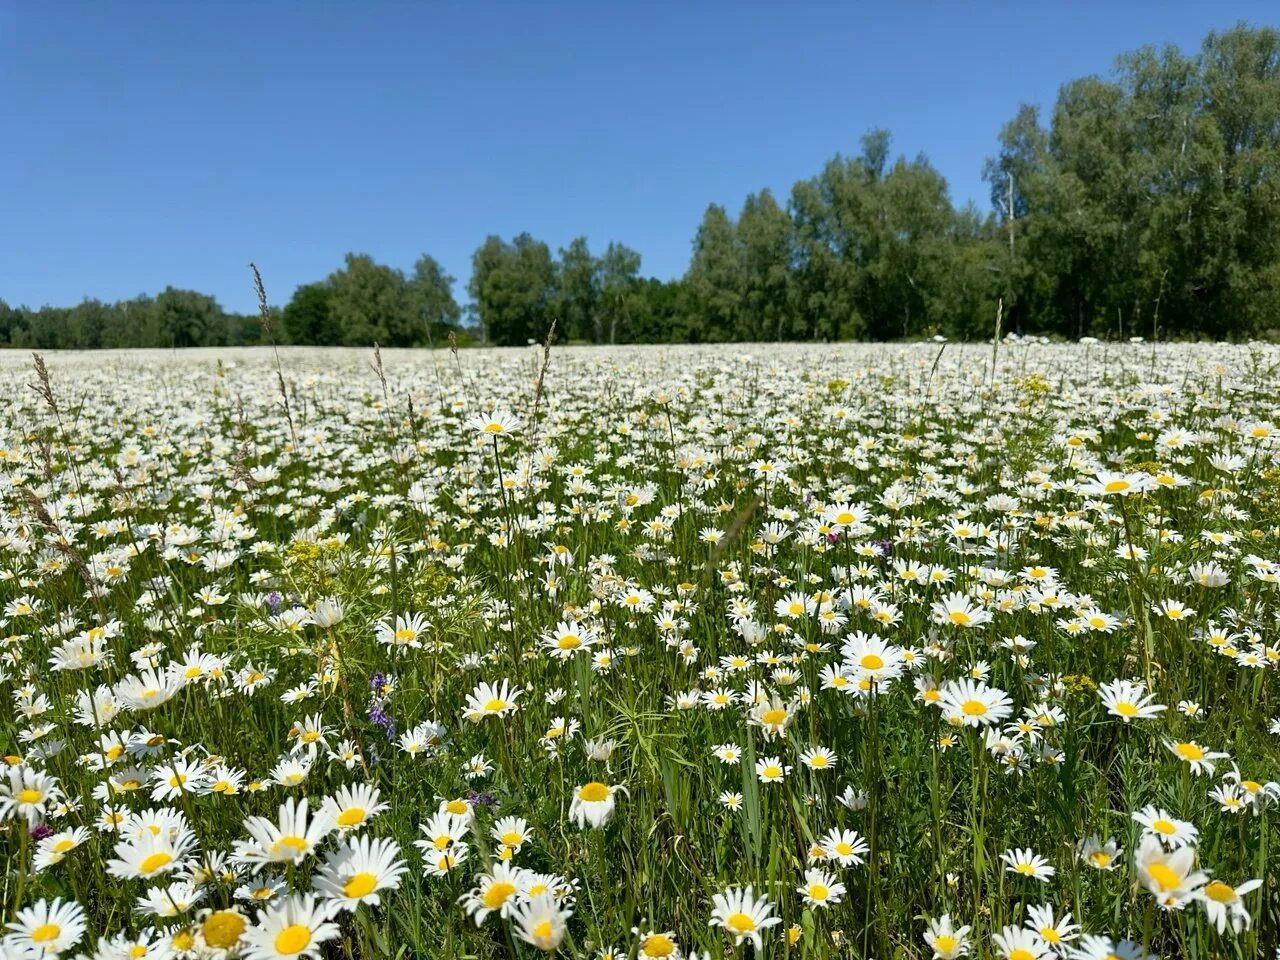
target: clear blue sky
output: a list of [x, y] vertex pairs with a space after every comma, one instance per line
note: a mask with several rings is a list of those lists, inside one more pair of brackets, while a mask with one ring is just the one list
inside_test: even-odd
[[597, 251], [613, 238], [641, 251], [644, 273], [666, 278], [684, 272], [694, 231], [709, 201], [737, 211], [747, 193], [768, 186], [783, 200], [795, 180], [813, 175], [836, 152], [855, 153], [862, 133], [878, 125], [892, 130], [895, 153], [925, 152], [950, 182], [953, 199], [988, 204], [980, 168], [1020, 101], [1050, 105], [1062, 81], [1110, 70], [1116, 54], [1151, 42], [1195, 49], [1208, 29], [1280, 20], [1274, 2], [921, 3], [589, 3], [237, 2], [226, 0], [65, 3], [0, 0], [0, 297], [12, 304], [71, 304], [88, 295], [111, 300], [178, 285], [212, 293], [228, 308], [247, 311], [254, 304], [246, 261], [260, 263], [272, 302], [285, 302], [298, 284], [325, 277], [352, 250], [407, 270], [420, 252], [432, 253], [457, 278], [456, 295], [463, 300], [471, 253], [487, 234], [527, 231], [557, 247], [584, 233]]

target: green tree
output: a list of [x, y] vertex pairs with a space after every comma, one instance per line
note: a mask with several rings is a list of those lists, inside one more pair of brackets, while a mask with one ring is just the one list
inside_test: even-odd
[[296, 289], [290, 301], [284, 308], [282, 317], [284, 332], [289, 343], [309, 345], [330, 345], [343, 343], [342, 330], [330, 306], [332, 287], [327, 283], [322, 282], [302, 285]]
[[793, 224], [790, 215], [777, 203], [769, 189], [749, 195], [739, 216], [736, 229], [742, 265], [742, 324], [739, 332], [741, 339], [762, 340], [782, 340], [804, 335], [797, 321], [792, 279]]
[[473, 256], [473, 273], [468, 288], [476, 317], [490, 342], [500, 345], [514, 345], [543, 340], [551, 322], [550, 311], [555, 285], [555, 271], [549, 247], [523, 232], [510, 243], [491, 235]]
[[414, 327], [411, 333], [413, 343], [429, 342], [433, 344], [442, 341], [451, 331], [455, 331], [461, 316], [461, 309], [454, 298], [452, 290], [455, 281], [434, 258], [424, 254], [415, 262], [413, 274], [408, 282], [408, 292]]
[[576, 237], [567, 248], [559, 249], [559, 259], [555, 267], [555, 289], [551, 308], [558, 322], [562, 338], [571, 341], [603, 342], [603, 316], [601, 310], [601, 262], [591, 254], [586, 237]]
[[713, 341], [736, 339], [741, 322], [745, 275], [735, 227], [722, 206], [714, 204], [708, 206], [693, 242], [693, 256], [683, 284], [689, 308], [697, 320], [696, 335], [698, 339]]
[[368, 346], [376, 343], [388, 346], [410, 346], [415, 342], [414, 333], [417, 328], [404, 275], [400, 271], [377, 263], [367, 254], [347, 254], [344, 267], [328, 276], [329, 310], [345, 345]]
[[159, 335], [159, 345], [177, 347], [226, 345], [227, 339], [226, 315], [213, 297], [193, 291], [167, 287], [155, 299], [152, 305], [153, 323]]
[[632, 318], [638, 309], [637, 299], [640, 295], [636, 288], [641, 261], [640, 254], [620, 243], [610, 242], [600, 262], [600, 306], [601, 326], [607, 334], [607, 342], [611, 344], [628, 339]]

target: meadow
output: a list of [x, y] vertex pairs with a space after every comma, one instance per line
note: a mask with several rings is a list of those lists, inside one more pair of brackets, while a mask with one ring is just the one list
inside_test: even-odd
[[1001, 343], [398, 351], [229, 349], [0, 356], [0, 688], [10, 707], [0, 720], [1, 956], [8, 958], [599, 958], [971, 958], [1097, 960], [1279, 956], [1280, 635], [1280, 349], [1276, 346]]

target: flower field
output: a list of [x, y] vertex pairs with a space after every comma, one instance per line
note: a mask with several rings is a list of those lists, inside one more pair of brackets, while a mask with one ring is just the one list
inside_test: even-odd
[[1000, 958], [1004, 960], [1276, 957], [1280, 938], [1280, 478], [1280, 347], [1007, 342], [1000, 345], [753, 346], [465, 351], [228, 350], [0, 356], [0, 654], [0, 837], [3, 958], [603, 958]]

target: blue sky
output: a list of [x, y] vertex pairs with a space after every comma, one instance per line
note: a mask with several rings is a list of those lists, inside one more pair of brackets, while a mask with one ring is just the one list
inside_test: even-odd
[[1051, 104], [1062, 81], [1110, 70], [1116, 54], [1151, 42], [1195, 49], [1207, 30], [1280, 21], [1274, 4], [1242, 2], [950, 3], [590, 3], [237, 2], [0, 2], [0, 297], [12, 304], [71, 304], [89, 295], [112, 300], [177, 285], [212, 293], [229, 309], [248, 310], [254, 305], [247, 260], [259, 262], [273, 303], [336, 268], [347, 250], [408, 270], [419, 253], [432, 253], [457, 279], [461, 301], [472, 252], [488, 234], [527, 231], [557, 247], [584, 233], [597, 251], [616, 238], [642, 253], [644, 273], [666, 278], [684, 272], [694, 231], [709, 201], [737, 211], [748, 192], [769, 186], [780, 198], [837, 152], [855, 153], [862, 133], [879, 125], [892, 130], [895, 153], [925, 152], [950, 183], [953, 200], [988, 204], [980, 167], [1020, 102]]

